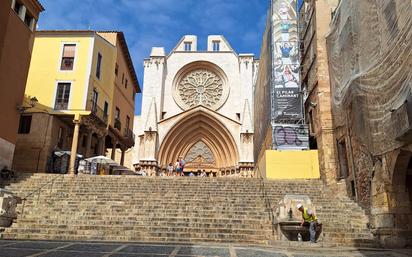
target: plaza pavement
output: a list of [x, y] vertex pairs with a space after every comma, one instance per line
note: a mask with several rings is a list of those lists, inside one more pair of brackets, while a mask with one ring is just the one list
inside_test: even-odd
[[18, 241], [0, 240], [0, 257], [21, 257], [25, 256], [36, 257], [38, 256], [47, 257], [125, 257], [198, 257], [202, 256], [207, 257], [319, 257], [328, 256], [351, 257], [401, 257], [412, 256], [412, 249], [394, 250], [370, 249], [340, 248], [327, 248], [305, 243], [297, 247], [285, 247], [281, 248], [237, 245], [221, 244], [177, 244], [145, 243], [131, 243], [91, 242], [71, 242], [49, 241]]

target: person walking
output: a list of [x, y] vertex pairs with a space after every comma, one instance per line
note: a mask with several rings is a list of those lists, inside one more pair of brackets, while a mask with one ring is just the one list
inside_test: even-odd
[[177, 176], [182, 176], [182, 174], [181, 174], [183, 170], [182, 169], [180, 165], [180, 162], [178, 158], [175, 164]]
[[181, 176], [184, 176], [184, 170], [185, 162], [181, 156], [179, 158], [179, 165], [181, 169]]
[[316, 243], [316, 231], [317, 219], [313, 211], [307, 208], [306, 208], [301, 204], [297, 204], [297, 209], [302, 213], [302, 217], [303, 221], [302, 220], [301, 226], [309, 226], [310, 240], [311, 243]]
[[167, 176], [172, 176], [173, 174], [174, 168], [172, 164], [173, 163], [169, 163], [169, 165], [167, 167], [167, 173], [168, 171]]

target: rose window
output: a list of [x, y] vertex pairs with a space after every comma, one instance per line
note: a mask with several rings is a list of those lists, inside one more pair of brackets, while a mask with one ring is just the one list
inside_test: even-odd
[[222, 100], [223, 90], [223, 81], [218, 75], [213, 72], [206, 70], [202, 69], [200, 70], [195, 70], [188, 73], [182, 78], [180, 82], [177, 86], [178, 95], [180, 99], [186, 106], [190, 108], [195, 106], [202, 105], [211, 108], [215, 108], [218, 103]]

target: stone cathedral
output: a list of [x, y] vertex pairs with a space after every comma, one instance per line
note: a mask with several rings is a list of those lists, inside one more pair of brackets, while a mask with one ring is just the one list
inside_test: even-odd
[[154, 175], [160, 171], [164, 171], [169, 163], [174, 164], [180, 156], [186, 161], [185, 172], [192, 172], [206, 171], [211, 176], [239, 176], [248, 177], [253, 176], [253, 124], [252, 120], [253, 106], [253, 86], [257, 73], [258, 63], [253, 54], [237, 54], [223, 36], [208, 36], [207, 43], [207, 50], [199, 50], [197, 46], [197, 37], [189, 35], [183, 37], [171, 53], [166, 54], [165, 49], [160, 47], [153, 47], [149, 58], [144, 60], [144, 78], [141, 116], [135, 117], [134, 131], [136, 135], [136, 140], [133, 152], [133, 164], [135, 168], [144, 170], [150, 175]]

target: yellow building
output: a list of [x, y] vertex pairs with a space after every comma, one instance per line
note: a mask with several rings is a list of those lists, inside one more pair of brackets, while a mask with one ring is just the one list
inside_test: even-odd
[[20, 126], [26, 130], [19, 130], [15, 153], [14, 170], [33, 172], [42, 171], [57, 171], [62, 167], [54, 163], [54, 152], [61, 150], [71, 152], [71, 159], [69, 167], [64, 167], [63, 170], [74, 170], [76, 153], [86, 157], [105, 154], [106, 148], [120, 148], [123, 153], [134, 144], [132, 129], [134, 110], [134, 97], [140, 90], [137, 78], [124, 36], [122, 32], [68, 31], [39, 31], [36, 35], [25, 93], [27, 100], [35, 96], [39, 103], [33, 108], [29, 109], [21, 116]]

